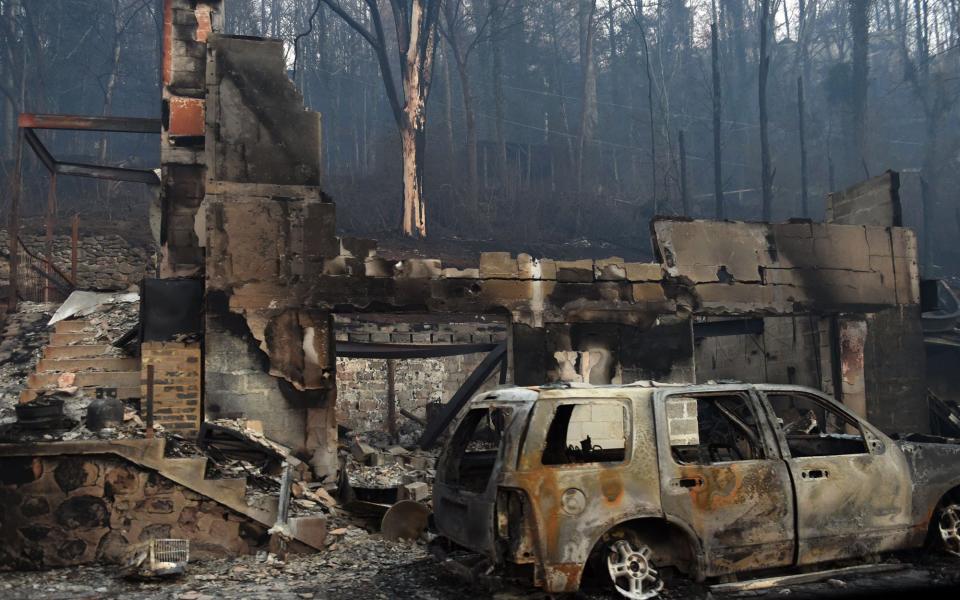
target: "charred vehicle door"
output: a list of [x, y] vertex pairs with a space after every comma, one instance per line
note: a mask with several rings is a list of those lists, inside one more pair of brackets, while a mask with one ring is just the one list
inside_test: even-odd
[[807, 564], [901, 548], [911, 545], [911, 482], [908, 468], [901, 450], [888, 438], [843, 407], [812, 391], [758, 386], [772, 420], [795, 485], [799, 564]]
[[[628, 515], [657, 513], [659, 507], [647, 500], [656, 493], [655, 463], [652, 456], [649, 413], [642, 411], [648, 423], [634, 423], [634, 407], [629, 398], [603, 397], [579, 398], [575, 397], [541, 398], [535, 403], [514, 483], [528, 491], [537, 526], [537, 552], [544, 566], [543, 579], [551, 591], [576, 591], [581, 571], [594, 544], [601, 534]], [[638, 428], [642, 439], [647, 443], [639, 460], [631, 460]]]
[[756, 398], [747, 387], [725, 386], [721, 391], [715, 386], [680, 391], [660, 390], [655, 400], [662, 505], [667, 517], [686, 523], [702, 541], [707, 575], [712, 575], [792, 564], [794, 556], [794, 502], [788, 470], [777, 449], [775, 439], [765, 421]]
[[498, 482], [504, 471], [506, 462], [515, 462], [519, 441], [525, 430], [531, 404], [527, 402], [471, 403], [469, 410], [459, 423], [451, 440], [447, 445], [438, 463], [437, 479], [434, 487], [435, 505], [435, 518], [439, 529], [454, 542], [482, 553], [492, 558], [496, 558], [495, 523], [495, 507]]

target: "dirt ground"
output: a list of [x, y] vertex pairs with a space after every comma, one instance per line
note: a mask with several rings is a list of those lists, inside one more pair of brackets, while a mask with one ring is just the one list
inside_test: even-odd
[[[119, 578], [116, 567], [106, 566], [79, 567], [41, 572], [0, 572], [0, 599], [81, 599], [134, 598], [174, 600], [211, 600], [215, 598], [242, 598], [276, 600], [342, 599], [346, 600], [412, 598], [435, 600], [478, 598], [494, 600], [541, 600], [548, 597], [523, 582], [480, 569], [478, 574], [450, 561], [442, 562], [432, 556], [423, 544], [388, 542], [353, 527], [326, 552], [309, 555], [291, 555], [286, 562], [278, 562], [268, 555], [190, 562], [187, 574], [177, 580], [158, 582], [133, 582]], [[960, 558], [903, 554], [883, 557], [883, 562], [899, 564], [897, 570], [881, 573], [837, 577], [823, 582], [742, 593], [719, 593], [682, 579], [675, 582], [661, 594], [667, 600], [690, 598], [696, 600], [877, 597], [960, 598]], [[574, 597], [583, 600], [619, 599], [618, 595], [592, 586]]]

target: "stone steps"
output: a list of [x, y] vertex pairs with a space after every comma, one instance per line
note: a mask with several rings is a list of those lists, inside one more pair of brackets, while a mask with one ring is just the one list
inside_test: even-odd
[[48, 359], [67, 359], [94, 358], [108, 356], [111, 351], [112, 346], [106, 345], [48, 345], [43, 350], [43, 358]]
[[[123, 400], [133, 400], [142, 398], [141, 388], [138, 386], [136, 387], [128, 387], [116, 388], [117, 393], [117, 397]], [[21, 390], [19, 396], [19, 403], [25, 403], [33, 400], [42, 393], [48, 392], [51, 388], [36, 389], [35, 388]], [[87, 388], [91, 396], [94, 394], [95, 388]], [[99, 387], [106, 387], [104, 386], [96, 386]]]
[[95, 343], [92, 332], [88, 333], [52, 333], [50, 337], [50, 345], [61, 346], [81, 344], [85, 342]]
[[103, 357], [101, 358], [61, 358], [53, 359], [45, 358], [40, 360], [35, 371], [39, 373], [60, 373], [65, 372], [78, 373], [82, 371], [125, 372], [139, 371], [140, 365], [139, 359], [135, 358], [111, 357]]
[[55, 333], [82, 333], [87, 328], [91, 326], [91, 323], [86, 320], [79, 319], [75, 320], [63, 320], [58, 322], [54, 325]]
[[[99, 387], [116, 388], [125, 388], [140, 387], [140, 371], [87, 371], [77, 373], [72, 385], [84, 388], [95, 388]], [[59, 387], [58, 380], [63, 373], [41, 373], [35, 372], [28, 377], [27, 383], [28, 389], [51, 389]]]
[[[29, 402], [45, 391], [70, 386], [84, 388], [88, 395], [93, 395], [95, 388], [115, 388], [120, 399], [136, 399], [141, 397], [140, 374], [140, 359], [116, 355], [115, 349], [94, 339], [95, 327], [86, 319], [58, 321], [54, 326], [54, 332], [50, 334], [50, 342], [43, 350], [43, 357], [27, 380], [25, 389], [20, 392], [20, 403]], [[61, 376], [70, 373], [77, 375], [71, 384], [60, 385]]]

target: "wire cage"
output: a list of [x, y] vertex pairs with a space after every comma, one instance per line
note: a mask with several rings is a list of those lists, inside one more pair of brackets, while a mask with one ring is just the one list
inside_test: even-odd
[[187, 564], [189, 557], [189, 540], [183, 539], [154, 539], [150, 541], [150, 552], [149, 557], [151, 565], [154, 568], [161, 563], [173, 563], [178, 565]]

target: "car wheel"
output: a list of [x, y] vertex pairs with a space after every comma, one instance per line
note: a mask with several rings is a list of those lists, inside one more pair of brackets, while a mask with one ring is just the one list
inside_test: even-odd
[[663, 588], [663, 581], [652, 560], [653, 553], [650, 547], [638, 540], [619, 539], [610, 542], [606, 549], [606, 561], [608, 573], [616, 591], [623, 597], [633, 600], [647, 600], [658, 595]]
[[947, 552], [960, 557], [960, 504], [953, 503], [942, 506], [937, 513], [937, 526], [940, 536], [941, 544], [941, 548]]

